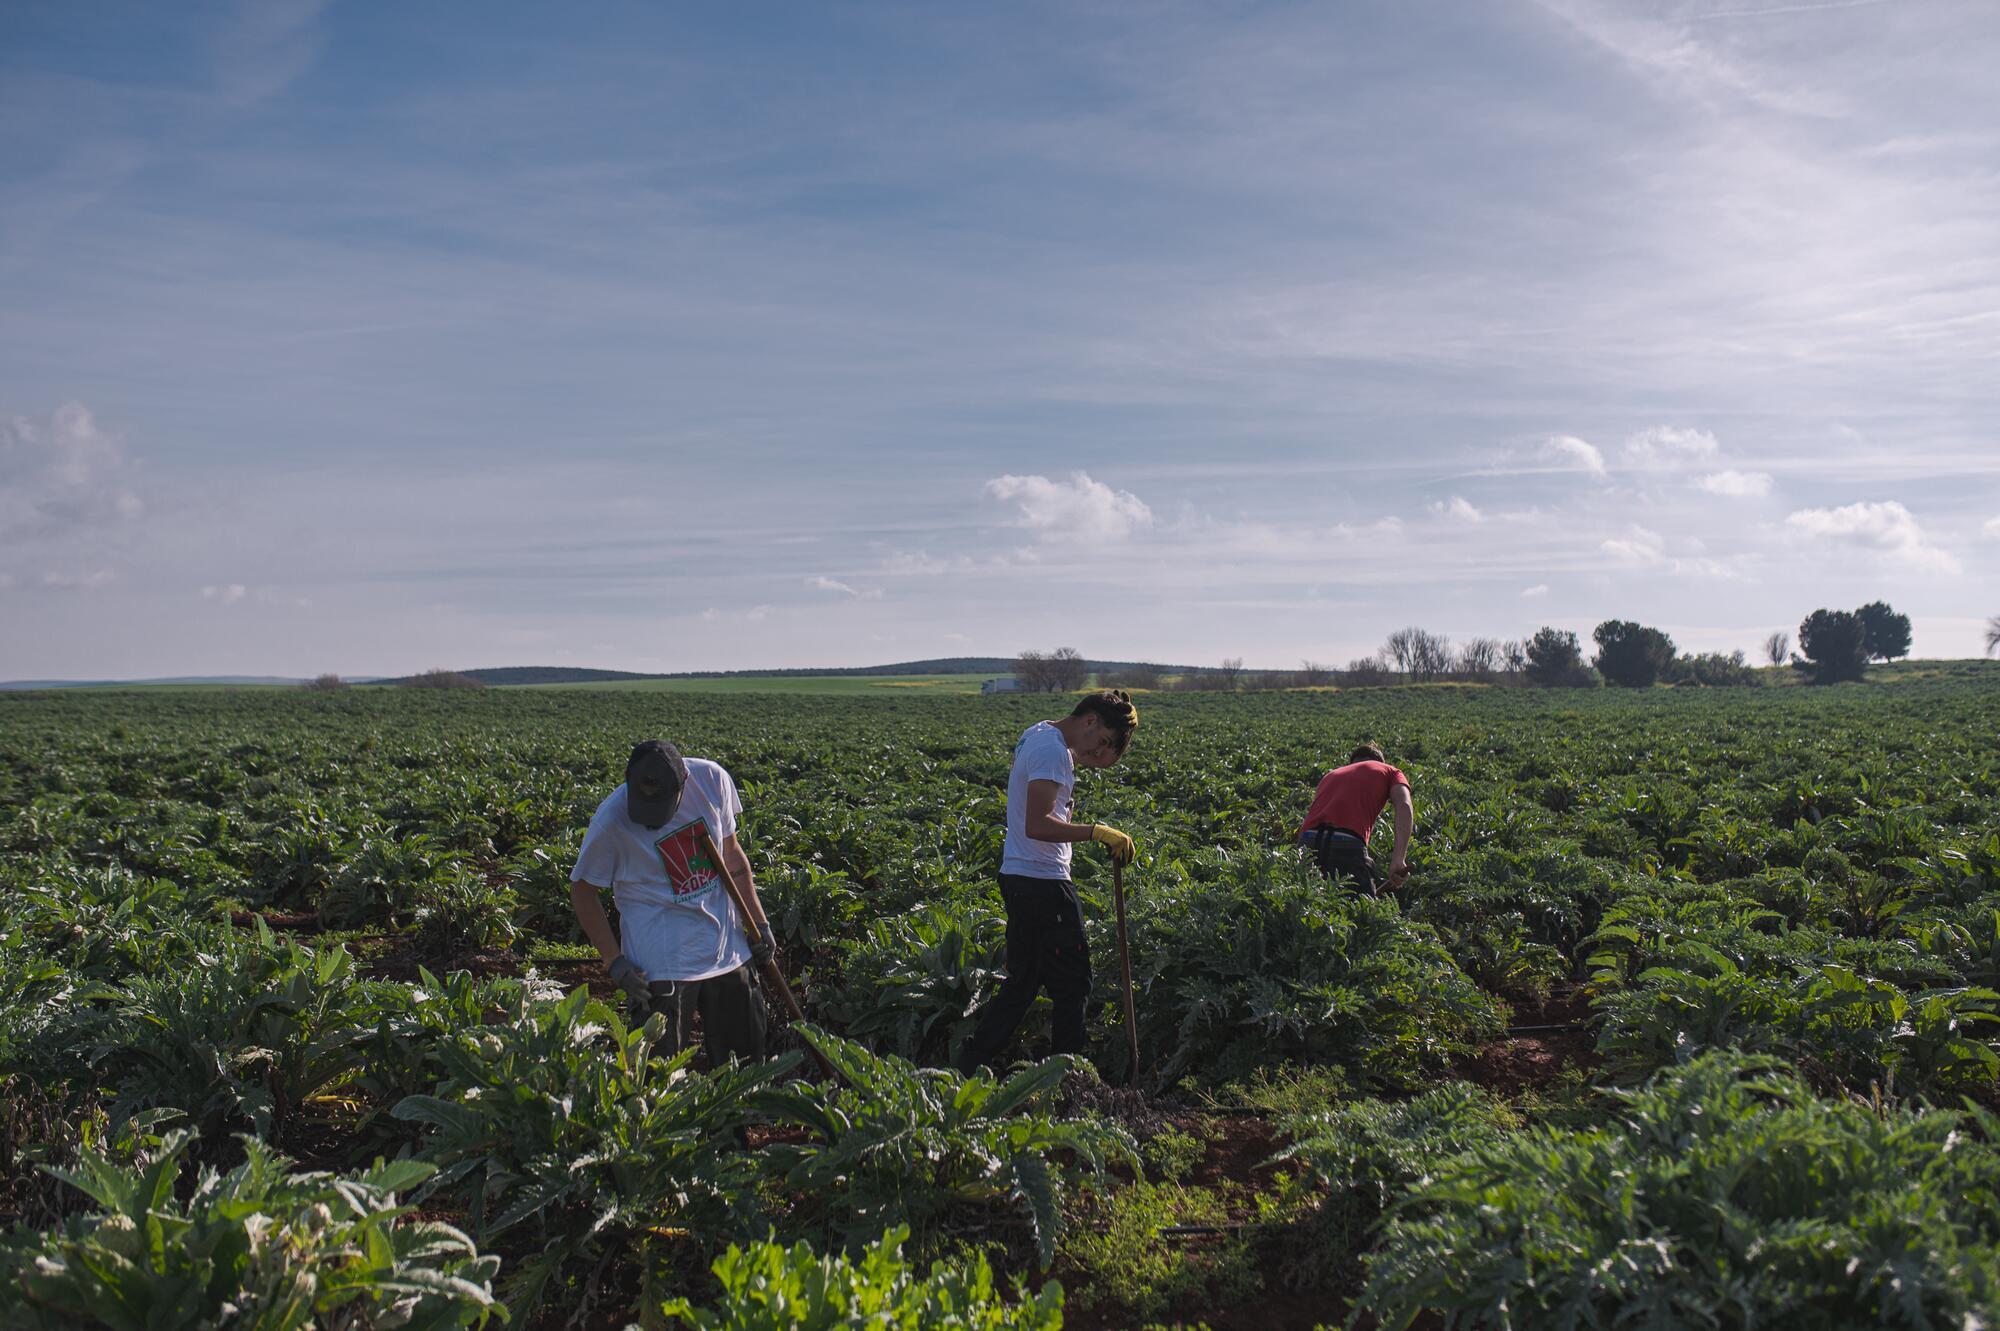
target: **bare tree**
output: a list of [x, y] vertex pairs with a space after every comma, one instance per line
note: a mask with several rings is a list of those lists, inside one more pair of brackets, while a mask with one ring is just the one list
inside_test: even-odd
[[1307, 659], [1302, 661], [1301, 668], [1298, 674], [1298, 684], [1302, 687], [1322, 687], [1330, 681], [1331, 671], [1329, 667], [1317, 661]]
[[1029, 649], [1020, 653], [1015, 662], [1016, 675], [1025, 691], [1035, 692], [1077, 691], [1083, 687], [1088, 677], [1088, 667], [1081, 654], [1072, 648], [1064, 647], [1047, 653]]
[[1387, 682], [1389, 675], [1387, 663], [1379, 656], [1372, 655], [1351, 660], [1346, 668], [1342, 682], [1346, 687], [1359, 687], [1376, 686]]
[[1228, 658], [1222, 661], [1216, 672], [1219, 682], [1218, 687], [1223, 691], [1236, 691], [1243, 672], [1244, 663], [1242, 658]]
[[1501, 655], [1505, 670], [1510, 673], [1517, 674], [1525, 672], [1528, 662], [1527, 642], [1517, 639], [1504, 642], [1501, 646]]
[[300, 686], [308, 691], [325, 692], [335, 692], [349, 688], [348, 683], [337, 674], [329, 672], [303, 682]]
[[1383, 654], [1396, 665], [1398, 671], [1414, 682], [1431, 680], [1446, 672], [1450, 667], [1452, 658], [1451, 645], [1446, 637], [1415, 627], [1409, 627], [1392, 633], [1385, 644]]
[[1474, 638], [1463, 644], [1458, 651], [1457, 669], [1461, 672], [1476, 679], [1490, 676], [1498, 670], [1502, 649], [1501, 644], [1496, 640], [1488, 638]]
[[1985, 636], [1986, 654], [1990, 656], [2000, 651], [2000, 616], [1994, 616], [1987, 621]]
[[1770, 665], [1780, 666], [1786, 663], [1790, 649], [1790, 635], [1783, 631], [1775, 631], [1766, 638], [1763, 644], [1764, 655]]

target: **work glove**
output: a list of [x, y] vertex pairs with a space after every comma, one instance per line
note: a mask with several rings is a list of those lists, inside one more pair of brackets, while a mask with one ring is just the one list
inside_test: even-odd
[[774, 946], [768, 934], [761, 934], [758, 938], [750, 943], [749, 948], [750, 964], [760, 972], [774, 957]]
[[1132, 838], [1125, 833], [1107, 825], [1095, 824], [1090, 827], [1091, 840], [1105, 845], [1115, 863], [1121, 866], [1130, 864], [1136, 856], [1136, 846]]
[[607, 970], [608, 978], [636, 1002], [642, 1004], [647, 1003], [651, 997], [648, 978], [643, 970], [628, 957], [621, 953], [609, 963]]

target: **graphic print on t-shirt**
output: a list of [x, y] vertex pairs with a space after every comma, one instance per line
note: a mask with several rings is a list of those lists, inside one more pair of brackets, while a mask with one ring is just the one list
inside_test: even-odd
[[705, 821], [698, 819], [659, 839], [654, 845], [664, 865], [669, 884], [677, 898], [686, 898], [712, 890], [720, 881], [718, 866], [712, 860], [704, 843]]

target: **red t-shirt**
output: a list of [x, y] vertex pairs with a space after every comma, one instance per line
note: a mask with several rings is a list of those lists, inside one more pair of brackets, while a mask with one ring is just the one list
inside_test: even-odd
[[1301, 829], [1301, 833], [1323, 827], [1345, 829], [1367, 838], [1388, 801], [1392, 788], [1399, 785], [1407, 787], [1409, 783], [1404, 773], [1391, 765], [1370, 760], [1353, 763], [1330, 771], [1319, 782], [1314, 799]]

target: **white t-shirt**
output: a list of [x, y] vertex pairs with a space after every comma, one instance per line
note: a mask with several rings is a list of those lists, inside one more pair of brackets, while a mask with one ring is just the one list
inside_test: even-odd
[[718, 850], [734, 832], [742, 806], [731, 777], [717, 762], [688, 758], [688, 780], [674, 816], [661, 828], [649, 829], [629, 817], [623, 783], [597, 808], [586, 833], [572, 879], [612, 888], [620, 917], [623, 952], [653, 980], [701, 980], [734, 970], [749, 961], [749, 948], [740, 918], [716, 867], [709, 862], [698, 831], [704, 823]]
[[1030, 782], [1040, 780], [1055, 781], [1061, 786], [1051, 812], [1055, 818], [1067, 820], [1073, 807], [1074, 761], [1060, 731], [1053, 722], [1042, 721], [1025, 730], [1017, 743], [1008, 783], [1007, 819], [1001, 873], [1067, 881], [1070, 872], [1071, 843], [1038, 841], [1028, 837], [1025, 830]]

